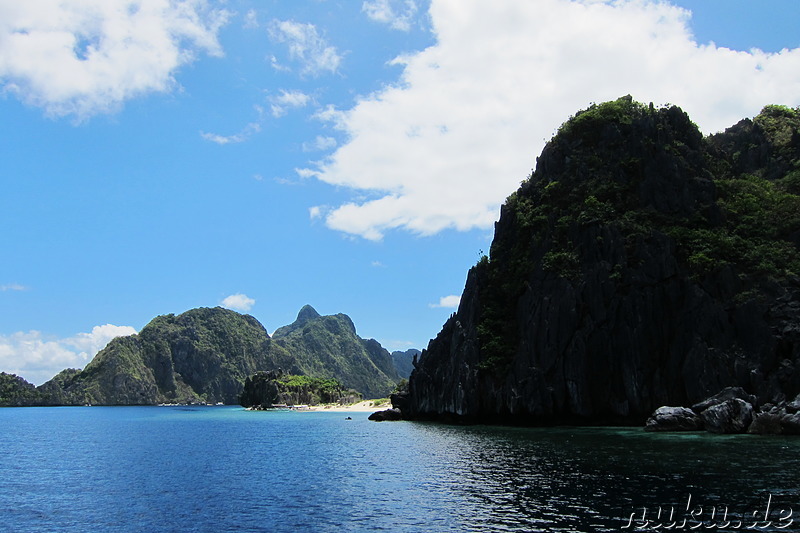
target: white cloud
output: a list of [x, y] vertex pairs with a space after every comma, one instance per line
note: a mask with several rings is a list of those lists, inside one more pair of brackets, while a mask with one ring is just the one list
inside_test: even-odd
[[362, 5], [362, 11], [371, 19], [375, 21], [387, 24], [393, 29], [404, 31], [409, 31], [414, 17], [418, 10], [417, 3], [413, 0], [365, 0]]
[[[324, 37], [319, 34], [315, 25], [308, 23], [300, 23], [289, 20], [285, 21], [273, 20], [270, 25], [269, 34], [273, 41], [287, 45], [290, 60], [298, 62], [301, 66], [301, 75], [317, 75], [325, 71], [336, 72], [342, 60], [341, 56], [335, 47], [329, 45]], [[273, 55], [270, 62], [280, 70], [285, 70]]]
[[306, 172], [329, 184], [353, 189], [353, 200], [327, 212], [326, 225], [335, 229], [376, 241], [395, 228], [426, 236], [448, 228], [463, 230], [491, 228], [503, 200], [528, 176], [546, 140], [571, 115], [590, 104], [632, 94], [638, 101], [681, 105], [706, 132], [715, 132], [757, 112], [767, 103], [800, 104], [800, 48], [770, 55], [757, 50], [741, 52], [695, 42], [688, 27], [689, 13], [668, 3], [649, 0], [538, 0], [532, 3], [515, 0], [433, 0], [429, 11], [437, 44], [394, 61], [404, 67], [399, 83], [358, 100], [350, 110], [325, 109], [315, 115], [343, 132], [348, 140], [323, 162], [310, 165]]
[[12, 283], [10, 284], [0, 285], [0, 292], [13, 291], [25, 291], [29, 289], [25, 286], [16, 283]]
[[429, 307], [434, 308], [458, 308], [460, 302], [461, 296], [457, 295], [448, 295], [440, 298], [439, 302], [436, 304], [429, 304]]
[[28, 104], [41, 107], [52, 116], [74, 115], [79, 121], [95, 114], [115, 111], [128, 99], [154, 92], [166, 92], [178, 86], [173, 75], [180, 66], [192, 62], [199, 51], [218, 56], [223, 53], [217, 39], [218, 30], [225, 24], [229, 15], [226, 11], [210, 8], [206, 0], [75, 0], [71, 1], [41, 0], [36, 2], [7, 0], [0, 3], [0, 80], [5, 92], [12, 93]]
[[335, 138], [326, 136], [317, 136], [313, 142], [307, 143], [303, 143], [302, 147], [303, 151], [309, 152], [312, 151], [324, 151], [329, 150], [337, 146], [337, 142]]
[[90, 333], [79, 333], [72, 337], [61, 339], [48, 339], [40, 331], [19, 332], [6, 336], [0, 336], [0, 369], [8, 373], [16, 374], [37, 385], [46, 381], [65, 368], [82, 368], [104, 347], [115, 337], [132, 335], [136, 333], [135, 329], [129, 326], [118, 326], [107, 324], [100, 326], [95, 326]]
[[276, 118], [286, 115], [289, 109], [305, 107], [308, 103], [312, 101], [311, 96], [301, 91], [293, 91], [281, 90], [279, 94], [275, 96], [271, 96], [269, 100], [271, 104], [271, 113]]
[[238, 293], [226, 297], [221, 302], [222, 306], [236, 311], [245, 312], [249, 311], [256, 302], [255, 299], [250, 298], [244, 294]]
[[249, 123], [243, 130], [236, 134], [228, 136], [224, 136], [212, 133], [200, 132], [202, 138], [211, 142], [222, 145], [233, 143], [237, 143], [244, 142], [254, 134], [261, 131], [261, 126], [257, 123]]

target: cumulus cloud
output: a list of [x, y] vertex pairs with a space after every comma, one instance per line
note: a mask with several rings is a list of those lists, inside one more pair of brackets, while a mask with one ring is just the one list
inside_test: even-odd
[[325, 212], [328, 227], [376, 241], [395, 228], [426, 236], [449, 228], [463, 230], [491, 228], [503, 200], [528, 176], [545, 142], [570, 115], [590, 104], [630, 94], [638, 101], [680, 105], [708, 133], [718, 131], [748, 116], [754, 116], [767, 103], [800, 104], [800, 48], [769, 55], [758, 50], [736, 51], [696, 42], [689, 28], [690, 12], [664, 2], [652, 0], [538, 0], [532, 3], [515, 0], [432, 0], [429, 13], [437, 43], [419, 52], [394, 59], [404, 69], [398, 83], [359, 99], [351, 109], [324, 108], [315, 117], [328, 121], [349, 140], [323, 161], [310, 164], [302, 173], [353, 191], [353, 200]]
[[271, 105], [271, 113], [276, 119], [286, 115], [289, 109], [306, 107], [312, 100], [311, 96], [301, 91], [292, 90], [294, 91], [281, 90], [279, 94], [269, 97]]
[[460, 302], [461, 296], [457, 295], [449, 295], [440, 298], [439, 302], [436, 304], [429, 304], [429, 307], [434, 308], [458, 308]]
[[28, 104], [41, 107], [52, 116], [74, 115], [80, 120], [96, 114], [115, 111], [128, 99], [149, 93], [169, 91], [177, 85], [174, 75], [178, 68], [194, 60], [198, 51], [217, 56], [223, 54], [216, 35], [230, 15], [224, 10], [210, 8], [206, 0], [88, 0], [72, 1], [43, 0], [36, 2], [0, 2], [0, 82], [5, 92], [12, 93]]
[[[284, 44], [288, 47], [289, 59], [300, 64], [300, 72], [304, 75], [318, 75], [325, 71], [333, 73], [337, 71], [342, 60], [342, 57], [334, 46], [329, 45], [327, 41], [318, 31], [315, 25], [308, 23], [300, 23], [290, 20], [283, 21], [273, 20], [269, 28], [269, 35], [273, 41]], [[275, 57], [271, 55], [271, 63], [279, 70], [284, 70]]]
[[221, 305], [226, 308], [242, 312], [246, 312], [250, 310], [256, 302], [255, 300], [241, 293], [237, 293], [226, 297], [221, 301]]
[[409, 31], [413, 20], [418, 10], [417, 3], [413, 0], [368, 0], [363, 2], [362, 7], [362, 11], [371, 19], [388, 25], [393, 29], [404, 31]]
[[8, 373], [16, 374], [37, 385], [43, 383], [65, 368], [82, 368], [104, 347], [115, 337], [132, 335], [136, 333], [135, 329], [129, 326], [119, 326], [108, 324], [94, 327], [90, 333], [79, 333], [72, 337], [60, 339], [50, 339], [38, 331], [19, 332], [6, 336], [0, 336], [0, 369]]

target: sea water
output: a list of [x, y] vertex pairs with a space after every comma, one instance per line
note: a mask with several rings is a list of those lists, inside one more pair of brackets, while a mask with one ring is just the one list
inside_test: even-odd
[[653, 434], [637, 429], [601, 428], [513, 428], [368, 421], [366, 413], [297, 412], [255, 412], [233, 407], [69, 407], [0, 409], [0, 530], [19, 532], [71, 532], [496, 531], [596, 531], [723, 530], [800, 531], [800, 438], [712, 435], [703, 433]]

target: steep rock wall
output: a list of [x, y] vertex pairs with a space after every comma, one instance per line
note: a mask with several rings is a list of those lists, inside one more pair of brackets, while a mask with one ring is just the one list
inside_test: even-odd
[[[626, 98], [586, 110], [565, 124], [538, 159], [536, 171], [502, 208], [490, 254], [469, 272], [460, 307], [422, 354], [410, 380], [408, 394], [394, 399], [406, 417], [529, 424], [578, 423], [641, 423], [660, 405], [690, 405], [728, 386], [741, 386], [765, 402], [794, 397], [800, 390], [800, 288], [797, 276], [797, 248], [791, 244], [800, 226], [798, 220], [763, 222], [778, 229], [757, 227], [742, 207], [749, 186], [776, 192], [774, 202], [788, 202], [790, 212], [800, 206], [790, 173], [799, 167], [798, 113], [787, 110], [788, 118], [779, 116], [783, 141], [778, 142], [765, 121], [738, 125], [726, 134], [705, 140], [680, 108], [652, 109]], [[750, 151], [730, 150], [744, 144]]]

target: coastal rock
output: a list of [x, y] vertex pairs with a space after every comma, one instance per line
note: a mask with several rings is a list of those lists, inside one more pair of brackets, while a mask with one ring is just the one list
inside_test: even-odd
[[645, 431], [695, 431], [703, 429], [703, 421], [693, 410], [683, 407], [674, 407], [664, 406], [657, 409], [646, 422]]
[[700, 416], [706, 429], [710, 432], [730, 434], [735, 433], [743, 433], [747, 431], [753, 420], [753, 408], [751, 404], [739, 398], [733, 398], [711, 406], [702, 412]]
[[402, 414], [400, 410], [396, 408], [393, 408], [375, 412], [369, 415], [368, 419], [374, 421], [380, 422], [381, 421], [397, 421], [402, 420]]
[[794, 401], [775, 405], [768, 404], [759, 412], [755, 416], [753, 421], [748, 430], [748, 433], [755, 434], [773, 434], [800, 435], [800, 394]]

